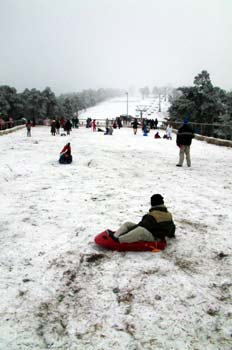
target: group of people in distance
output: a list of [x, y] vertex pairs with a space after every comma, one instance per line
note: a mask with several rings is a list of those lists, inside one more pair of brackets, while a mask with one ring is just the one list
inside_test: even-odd
[[[179, 148], [179, 161], [176, 165], [178, 168], [183, 166], [184, 159], [186, 156], [186, 162], [188, 167], [191, 167], [190, 146], [194, 137], [194, 133], [192, 128], [189, 124], [187, 119], [184, 119], [183, 124], [177, 131], [176, 143]], [[52, 120], [51, 125], [51, 134], [54, 135], [59, 134], [60, 127], [63, 127], [69, 136], [72, 124], [68, 118], [66, 121], [61, 119], [61, 120], [56, 119]], [[70, 164], [72, 161], [71, 148], [70, 143], [66, 144], [61, 152], [60, 163], [65, 163]], [[99, 128], [97, 130], [104, 132], [104, 135], [113, 135], [113, 128], [110, 123], [108, 118], [106, 118], [105, 125], [105, 131]], [[168, 125], [166, 129], [166, 134], [162, 137], [164, 138], [172, 140], [172, 127]], [[134, 135], [137, 135], [137, 130], [140, 124], [136, 117], [131, 124], [133, 129]], [[27, 132], [27, 136], [31, 136], [31, 127], [35, 125], [29, 120], [27, 120], [26, 125]], [[90, 122], [94, 132], [97, 126], [95, 118], [92, 122], [91, 118], [87, 119], [88, 128], [89, 127]], [[142, 135], [146, 136], [149, 131], [147, 127], [146, 122], [143, 121], [142, 129], [144, 134]], [[161, 138], [158, 131], [154, 134], [154, 138]], [[120, 118], [116, 119], [119, 129], [123, 124], [119, 124]], [[79, 126], [79, 119], [76, 117], [75, 121]]]
[[[146, 120], [142, 120], [141, 124], [138, 122], [137, 118], [134, 118], [134, 119], [131, 123], [133, 130], [135, 136], [137, 133], [137, 131], [140, 124], [141, 126], [142, 132], [143, 132], [143, 136], [147, 136], [149, 132], [151, 127], [148, 124]], [[158, 127], [154, 127], [155, 129]], [[158, 124], [158, 121], [157, 122]]]
[[[188, 167], [191, 167], [190, 146], [194, 137], [194, 133], [192, 127], [188, 124], [188, 120], [185, 118], [183, 125], [179, 128], [177, 132], [176, 143], [179, 148], [179, 161], [176, 167], [182, 167], [184, 161], [184, 157], [186, 157], [186, 162]], [[67, 143], [61, 152], [60, 163], [66, 163], [68, 164], [72, 162], [71, 149], [70, 143]], [[110, 120], [106, 119], [106, 128], [105, 135], [112, 135], [113, 129], [111, 125], [109, 125], [109, 121]], [[167, 139], [172, 139], [172, 129], [169, 125], [166, 129], [166, 135], [165, 133]], [[134, 130], [134, 134], [138, 133], [137, 132], [137, 128], [139, 124], [136, 118], [132, 123], [132, 126]], [[26, 125], [28, 134], [29, 137], [30, 131], [31, 125], [27, 123]], [[157, 131], [153, 138], [160, 138], [159, 132]], [[103, 130], [98, 128], [98, 131], [103, 131]], [[96, 123], [95, 126], [96, 129]]]
[[64, 118], [59, 119], [61, 120], [57, 119], [53, 119], [51, 122], [51, 133], [54, 137], [57, 133], [59, 136], [60, 132], [60, 128], [64, 128], [63, 129], [65, 133], [66, 131], [67, 135], [70, 135], [70, 131], [72, 130], [73, 125], [69, 119], [65, 120]]

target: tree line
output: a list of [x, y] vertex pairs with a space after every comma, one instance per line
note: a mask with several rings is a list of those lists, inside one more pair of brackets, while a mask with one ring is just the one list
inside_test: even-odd
[[42, 123], [44, 119], [59, 117], [72, 118], [73, 114], [86, 109], [106, 100], [115, 97], [120, 96], [124, 93], [119, 89], [101, 88], [97, 90], [88, 89], [81, 92], [62, 94], [59, 96], [55, 96], [55, 93], [47, 86], [42, 92], [34, 88], [30, 90], [26, 89], [20, 93], [13, 87], [5, 85], [0, 87], [0, 118], [7, 122], [10, 120], [16, 121], [23, 118], [32, 120], [35, 119], [37, 123]]
[[149, 97], [150, 95], [151, 94], [155, 96], [163, 95], [165, 101], [167, 100], [169, 95], [171, 95], [175, 94], [176, 89], [170, 86], [160, 86], [162, 87], [155, 86], [151, 89], [147, 86], [140, 88], [139, 91], [143, 99]]
[[168, 111], [169, 115], [168, 123], [172, 124], [175, 129], [183, 122], [183, 119], [188, 119], [193, 126], [195, 132], [207, 136], [211, 136], [228, 140], [232, 140], [232, 91], [228, 92], [212, 84], [209, 73], [205, 70], [204, 70], [194, 78], [193, 86], [187, 87], [186, 86], [177, 88], [177, 89], [170, 86], [159, 87], [155, 86], [150, 90], [148, 86], [138, 89], [144, 99], [151, 94], [155, 96], [163, 96], [165, 101], [168, 99], [171, 105]]
[[204, 70], [194, 78], [193, 86], [187, 87], [179, 87], [170, 98], [171, 105], [169, 109], [169, 121], [174, 125], [182, 122], [184, 118], [187, 118], [194, 127], [195, 131], [206, 136], [209, 136], [232, 140], [232, 91], [227, 92], [219, 87], [216, 87], [212, 84], [209, 73], [205, 70]]

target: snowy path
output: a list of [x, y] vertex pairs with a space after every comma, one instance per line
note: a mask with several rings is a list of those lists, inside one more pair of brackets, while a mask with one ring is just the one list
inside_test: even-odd
[[[140, 131], [135, 137], [130, 129], [115, 130], [112, 137], [83, 128], [73, 131], [70, 137], [50, 136], [50, 128], [38, 127], [33, 129], [31, 138], [26, 138], [26, 131], [22, 130], [0, 138], [1, 159], [0, 222], [0, 288], [1, 293], [0, 318], [0, 349], [14, 350], [39, 349], [86, 350], [155, 350], [187, 350], [191, 349], [226, 350], [232, 349], [232, 276], [231, 218], [232, 196], [231, 189], [232, 149], [217, 146], [194, 140], [191, 150], [193, 168], [176, 168], [178, 153], [174, 137], [172, 141], [153, 139], [154, 130], [148, 137], [143, 137]], [[102, 250], [93, 244], [94, 236], [106, 228], [116, 229], [124, 220], [137, 221], [149, 208], [149, 198], [154, 192], [163, 194], [167, 206], [173, 214], [177, 229], [177, 238], [168, 242], [168, 248], [162, 253], [121, 253]], [[67, 141], [71, 142], [74, 161], [70, 166], [60, 166], [57, 161], [59, 151]]]

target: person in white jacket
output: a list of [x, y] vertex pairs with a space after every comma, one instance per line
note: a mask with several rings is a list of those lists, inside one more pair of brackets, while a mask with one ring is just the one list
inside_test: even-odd
[[167, 140], [168, 139], [172, 140], [172, 127], [168, 125], [166, 129]]

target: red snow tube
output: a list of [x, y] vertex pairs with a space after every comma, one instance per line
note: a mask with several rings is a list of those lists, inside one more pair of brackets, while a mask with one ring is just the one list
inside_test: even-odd
[[107, 233], [107, 231], [103, 231], [95, 237], [95, 243], [103, 247], [111, 250], [122, 251], [149, 251], [158, 252], [165, 249], [167, 243], [166, 240], [162, 240], [158, 242], [138, 241], [139, 242], [127, 243], [119, 243], [113, 240]]

